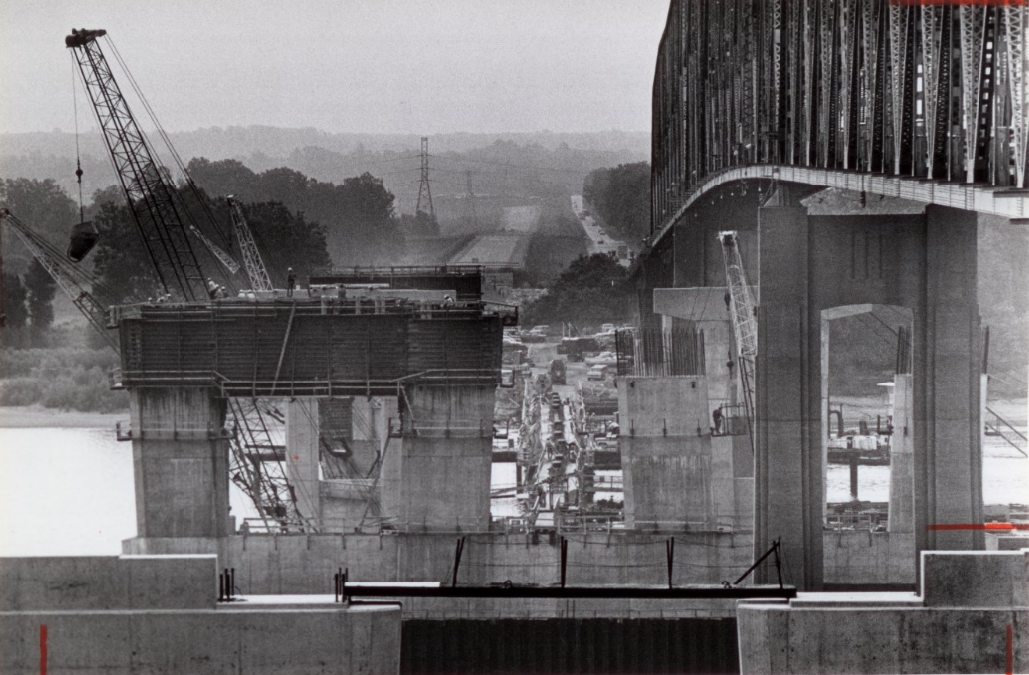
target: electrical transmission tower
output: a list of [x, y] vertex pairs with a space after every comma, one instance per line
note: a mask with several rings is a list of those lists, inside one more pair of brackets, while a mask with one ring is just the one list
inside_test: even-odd
[[473, 172], [470, 170], [466, 170], [466, 190], [467, 190], [464, 216], [467, 222], [470, 222], [473, 226], [477, 226], [477, 215], [475, 205], [475, 197], [472, 184], [472, 176]]
[[427, 212], [434, 222], [435, 217], [430, 184], [429, 171], [428, 137], [422, 137], [420, 157], [421, 161], [421, 173], [418, 197], [416, 207], [416, 216], [418, 212], [426, 212], [425, 207], [427, 206]]

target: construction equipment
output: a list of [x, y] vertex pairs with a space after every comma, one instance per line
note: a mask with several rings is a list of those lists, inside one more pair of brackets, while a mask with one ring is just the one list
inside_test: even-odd
[[235, 234], [241, 251], [245, 269], [251, 284], [251, 289], [257, 291], [267, 291], [274, 290], [266, 267], [261, 257], [241, 204], [230, 194], [227, 198]]
[[[199, 238], [217, 259], [232, 272], [238, 271], [239, 265], [199, 230], [180, 195], [155, 160], [156, 152], [136, 121], [113, 75], [98, 41], [106, 30], [74, 30], [65, 40], [67, 48], [72, 49], [115, 169], [148, 254], [166, 293], [175, 291], [187, 300], [207, 299], [208, 295], [206, 280], [186, 234], [190, 232]], [[230, 442], [230, 477], [253, 502], [262, 519], [271, 519], [281, 531], [302, 531], [310, 527], [298, 510], [295, 495], [286, 477], [281, 443], [275, 443], [271, 428], [274, 422], [282, 422], [281, 414], [255, 399], [247, 401], [229, 398], [228, 413], [234, 430]], [[181, 161], [115, 48], [114, 53], [179, 166], [184, 171]], [[107, 308], [97, 302], [86, 315], [102, 313]], [[187, 186], [199, 192], [187, 176]], [[103, 324], [90, 321], [104, 333]]]
[[758, 349], [758, 332], [755, 302], [747, 280], [739, 245], [738, 235], [736, 231], [724, 231], [717, 233], [723, 252], [734, 338], [736, 346], [737, 366], [736, 370], [739, 386], [743, 397], [752, 449], [755, 448], [755, 426], [754, 383], [755, 361]]
[[63, 292], [69, 297], [90, 323], [101, 335], [112, 349], [119, 351], [118, 342], [105, 327], [106, 321], [106, 304], [99, 301], [93, 293], [107, 295], [99, 282], [93, 275], [78, 267], [67, 263], [61, 251], [4, 208], [0, 212], [0, 220], [8, 224], [36, 259], [51, 276]]
[[[239, 270], [238, 263], [203, 234], [190, 215], [177, 189], [171, 185], [162, 168], [155, 160], [156, 154], [150, 141], [138, 125], [101, 49], [98, 40], [107, 34], [104, 30], [74, 30], [65, 40], [66, 47], [72, 50], [115, 169], [147, 251], [165, 293], [178, 292], [186, 301], [207, 297], [206, 282], [186, 232], [196, 235], [217, 259], [233, 273]], [[129, 73], [129, 78], [169, 147], [167, 136], [156, 120], [150, 107]]]

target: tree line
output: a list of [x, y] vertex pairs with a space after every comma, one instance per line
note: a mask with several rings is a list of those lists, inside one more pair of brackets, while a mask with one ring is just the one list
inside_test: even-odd
[[[390, 261], [403, 242], [393, 208], [393, 196], [371, 173], [346, 179], [342, 185], [313, 181], [297, 171], [279, 168], [255, 174], [236, 160], [213, 162], [201, 158], [192, 160], [187, 169], [200, 190], [190, 189], [182, 180], [177, 187], [185, 211], [194, 215], [194, 222], [215, 244], [239, 258], [238, 243], [232, 235], [229, 209], [225, 196], [232, 194], [242, 203], [256, 243], [275, 286], [285, 287], [288, 269], [292, 267], [298, 279], [306, 279], [314, 268], [336, 265], [367, 265]], [[148, 257], [135, 220], [119, 185], [96, 191], [83, 216], [92, 221], [100, 236], [95, 250], [80, 264], [92, 272], [105, 293], [100, 298], [104, 305], [140, 301], [161, 296], [163, 290]], [[3, 240], [5, 346], [48, 346], [54, 317], [53, 302], [57, 284], [10, 231]], [[62, 250], [67, 245], [72, 227], [79, 219], [77, 204], [54, 180], [0, 179], [0, 201], [38, 234]], [[195, 238], [192, 244], [202, 270], [229, 288], [250, 286], [242, 271], [231, 280], [210, 252]]]

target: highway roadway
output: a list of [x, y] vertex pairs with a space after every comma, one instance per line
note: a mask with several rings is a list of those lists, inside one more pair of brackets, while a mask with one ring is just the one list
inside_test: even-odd
[[[624, 242], [613, 238], [603, 230], [592, 214], [584, 216], [584, 201], [582, 195], [571, 195], [572, 208], [590, 241], [588, 248], [589, 254], [600, 253], [608, 254], [617, 253], [618, 246], [624, 244]], [[619, 259], [619, 264], [627, 267], [630, 262], [628, 258]]]

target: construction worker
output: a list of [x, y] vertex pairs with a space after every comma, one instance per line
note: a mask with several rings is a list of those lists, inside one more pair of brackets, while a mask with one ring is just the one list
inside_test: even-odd
[[287, 277], [287, 297], [292, 297], [295, 286], [296, 280], [296, 276], [292, 267], [289, 267]]
[[217, 294], [218, 286], [211, 278], [208, 278], [207, 283], [207, 290], [211, 299], [215, 298]]
[[721, 429], [723, 420], [723, 415], [722, 410], [720, 406], [714, 410], [712, 415], [714, 424], [714, 428], [713, 431], [715, 435], [719, 435], [721, 433]]

